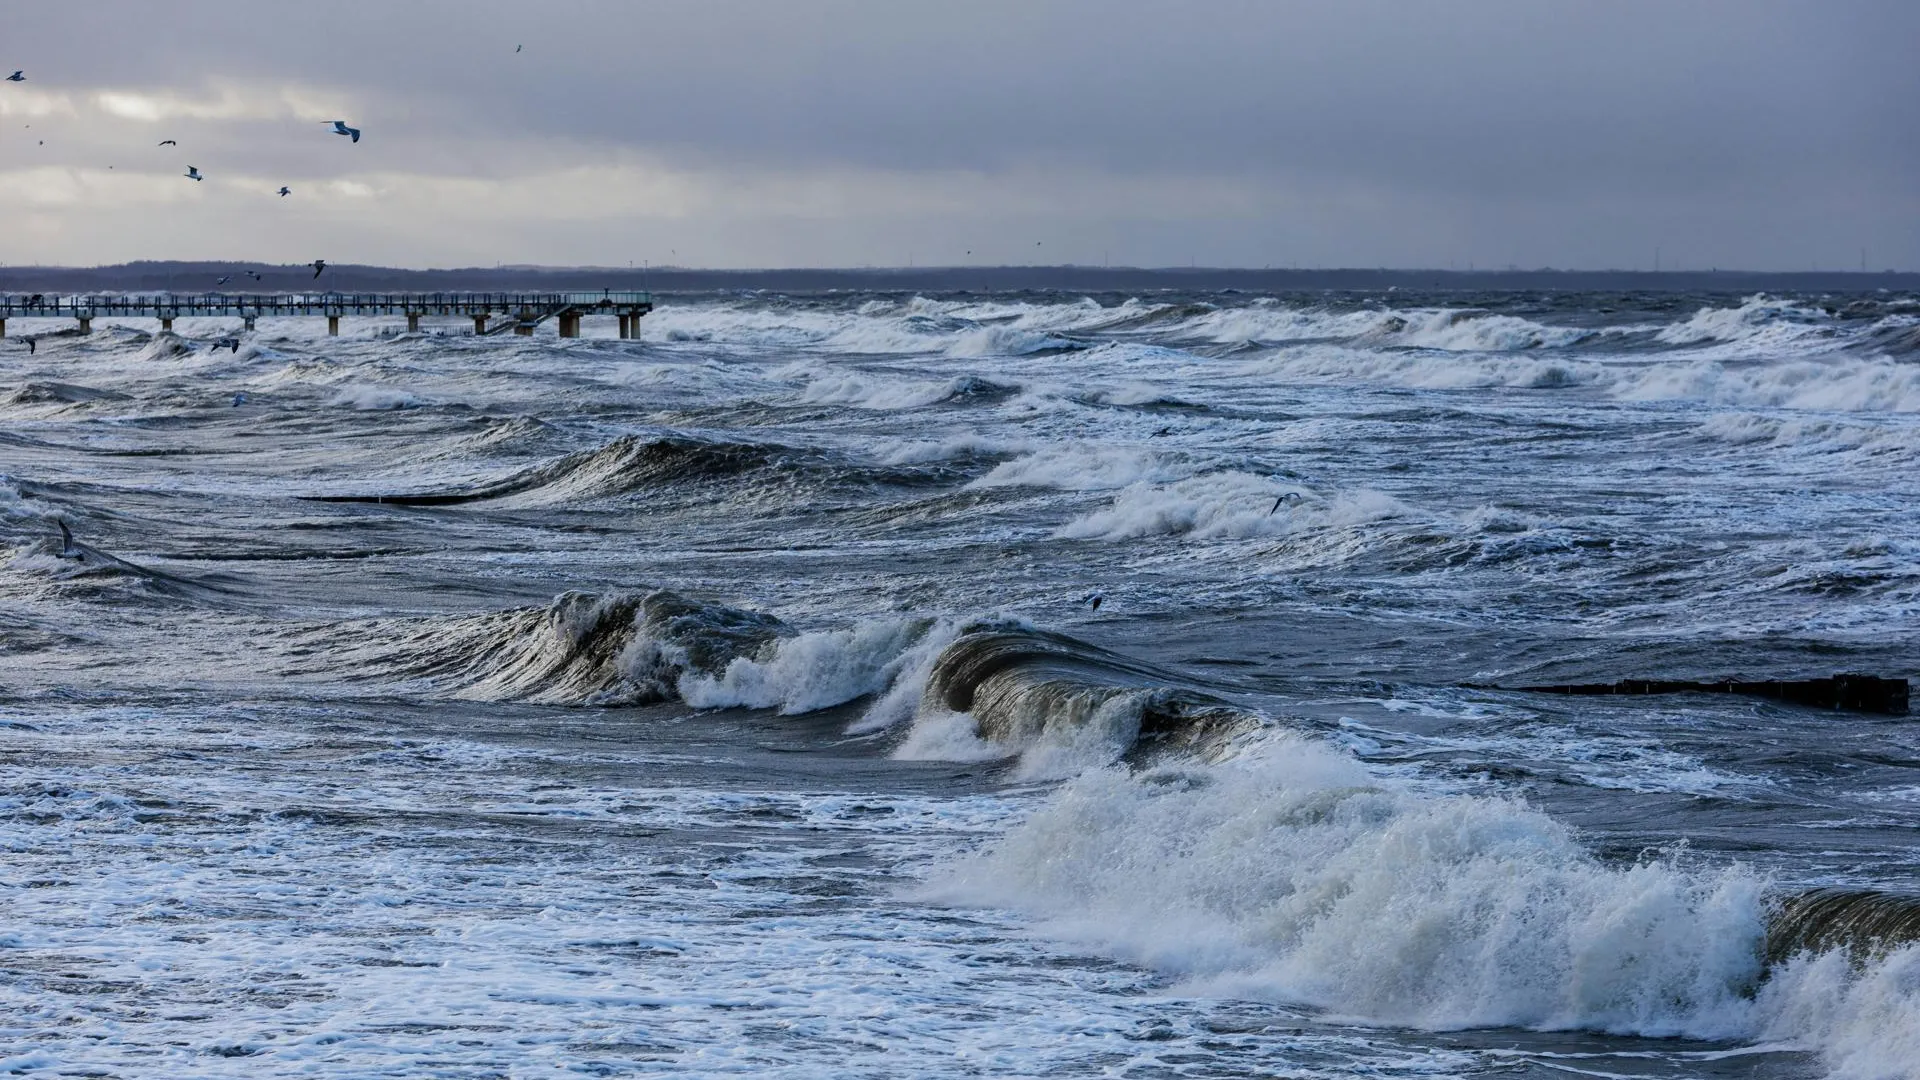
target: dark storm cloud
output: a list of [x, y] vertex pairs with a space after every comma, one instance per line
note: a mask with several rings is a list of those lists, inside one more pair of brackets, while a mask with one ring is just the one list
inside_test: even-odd
[[[1324, 261], [1364, 261], [1419, 262], [1508, 251], [1566, 263], [1601, 261], [1668, 239], [1726, 261], [1789, 265], [1871, 244], [1889, 260], [1920, 261], [1914, 176], [1920, 174], [1920, 75], [1906, 53], [1920, 36], [1920, 6], [1895, 2], [1481, 3], [1027, 2], [342, 3], [289, 7], [219, 1], [191, 5], [67, 4], [13, 9], [4, 63], [31, 68], [40, 88], [208, 91], [218, 80], [293, 83], [350, 99], [370, 138], [352, 158], [315, 139], [291, 143], [262, 134], [276, 119], [225, 122], [212, 153], [326, 175], [367, 168], [462, 177], [504, 177], [639, 157], [706, 176], [734, 171], [777, 187], [783, 171], [983, 176], [972, 216], [994, 218], [997, 189], [1006, 200], [1000, 231], [1028, 230], [1036, 197], [1021, 177], [1051, 171], [1083, 184], [1159, 178], [1163, 184], [1106, 200], [1114, 237], [1144, 237], [1126, 199], [1178, 199], [1182, 183], [1240, 185], [1266, 209], [1240, 207], [1240, 234], [1264, 234]], [[1247, 253], [1199, 228], [1201, 253], [1245, 261]], [[818, 262], [860, 258], [843, 250], [822, 252]], [[1219, 216], [1199, 198], [1195, 218]]]

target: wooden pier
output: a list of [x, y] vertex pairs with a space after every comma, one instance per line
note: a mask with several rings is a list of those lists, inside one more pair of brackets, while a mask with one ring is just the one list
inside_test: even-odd
[[486, 335], [507, 331], [530, 336], [537, 324], [555, 318], [561, 338], [579, 338], [582, 319], [590, 315], [616, 315], [621, 339], [639, 338], [640, 319], [654, 308], [650, 293], [604, 290], [597, 292], [520, 293], [172, 293], [91, 295], [0, 294], [0, 337], [4, 337], [8, 318], [55, 318], [76, 320], [81, 333], [90, 333], [95, 318], [132, 318], [157, 320], [162, 330], [170, 330], [174, 319], [182, 317], [240, 318], [247, 331], [262, 317], [325, 317], [329, 333], [336, 336], [343, 316], [406, 316], [408, 332], [419, 332], [421, 318], [428, 316], [463, 316], [472, 318], [475, 334]]

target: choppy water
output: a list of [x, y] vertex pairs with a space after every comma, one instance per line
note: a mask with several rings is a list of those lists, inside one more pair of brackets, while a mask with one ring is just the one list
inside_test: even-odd
[[[1465, 684], [1915, 673], [1920, 657], [1920, 302], [1910, 297], [1390, 296], [725, 297], [676, 299], [645, 320], [645, 342], [382, 335], [383, 326], [264, 322], [237, 353], [207, 349], [220, 323], [64, 337], [16, 320], [0, 358], [0, 1069], [33, 1075], [448, 1077], [683, 1074], [782, 1075], [1920, 1077], [1920, 954], [1907, 895], [1920, 892], [1920, 739], [1911, 722], [1727, 698], [1564, 699], [1468, 688]], [[1846, 919], [1797, 899], [1819, 888], [1871, 893]], [[57, 520], [82, 548], [62, 558]]]

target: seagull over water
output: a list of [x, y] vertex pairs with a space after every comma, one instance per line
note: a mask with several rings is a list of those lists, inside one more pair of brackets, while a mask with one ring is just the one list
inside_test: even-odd
[[220, 276], [216, 282], [216, 286], [222, 286], [231, 281], [231, 275]]
[[1279, 496], [1267, 516], [1272, 516], [1283, 505], [1301, 502], [1304, 498], [1297, 492], [1288, 492]]
[[361, 129], [349, 127], [344, 120], [322, 121], [332, 125], [334, 133], [350, 137], [352, 142], [358, 143], [361, 133]]
[[314, 278], [317, 279], [326, 268], [326, 263], [324, 259], [318, 259], [310, 264], [314, 270]]
[[56, 522], [62, 535], [62, 549], [57, 553], [57, 557], [64, 559], [84, 559], [84, 552], [75, 545], [71, 532], [64, 520]]
[[202, 181], [204, 178], [195, 165], [190, 165], [185, 176], [196, 181]]
[[282, 197], [287, 196], [291, 194], [289, 187], [285, 186], [281, 186], [278, 190], [277, 194]]
[[19, 82], [25, 81], [24, 73], [20, 70], [16, 70], [10, 75], [6, 77], [6, 81]]

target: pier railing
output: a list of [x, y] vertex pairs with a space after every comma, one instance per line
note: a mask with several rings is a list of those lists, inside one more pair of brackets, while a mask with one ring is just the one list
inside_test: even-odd
[[[235, 292], [54, 295], [39, 293], [0, 294], [0, 337], [8, 318], [64, 318], [77, 320], [83, 333], [89, 332], [94, 318], [145, 318], [159, 320], [165, 330], [178, 317], [239, 317], [250, 330], [258, 317], [328, 317], [330, 332], [337, 334], [340, 317], [405, 315], [411, 330], [418, 330], [418, 320], [425, 316], [468, 316], [475, 320], [475, 333], [488, 334], [509, 328], [525, 334], [546, 318], [557, 318], [562, 337], [578, 337], [580, 318], [596, 313], [619, 316], [622, 337], [638, 336], [638, 320], [653, 309], [652, 296], [647, 292], [603, 290], [558, 292], [521, 292], [355, 293], [320, 291], [293, 293]], [[489, 329], [487, 321], [497, 314], [512, 321]]]

